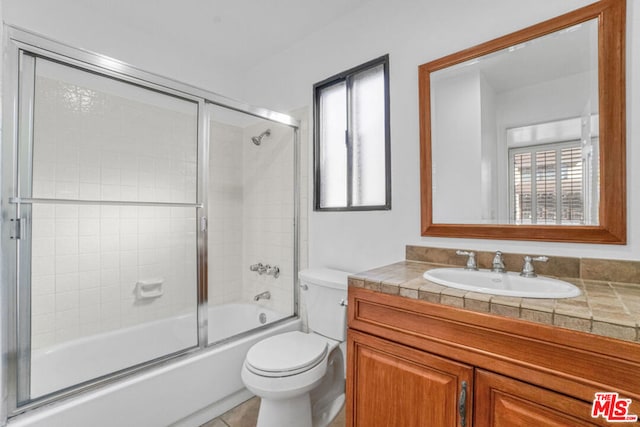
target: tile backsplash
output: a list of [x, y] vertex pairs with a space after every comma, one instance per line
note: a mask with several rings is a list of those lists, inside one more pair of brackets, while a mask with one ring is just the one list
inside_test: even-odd
[[[550, 256], [548, 262], [535, 264], [535, 269], [538, 274], [567, 278], [578, 278], [586, 280], [604, 281], [622, 283], [640, 284], [640, 261], [633, 261], [600, 259], [569, 257]], [[456, 249], [416, 246], [406, 245], [406, 260], [411, 261], [416, 261], [447, 265], [464, 266], [466, 262], [466, 257], [456, 255]], [[521, 271], [523, 263], [524, 254], [503, 253], [505, 268], [509, 271]], [[495, 252], [477, 251], [478, 268], [490, 268]], [[535, 256], [535, 254], [525, 254], [528, 255]]]

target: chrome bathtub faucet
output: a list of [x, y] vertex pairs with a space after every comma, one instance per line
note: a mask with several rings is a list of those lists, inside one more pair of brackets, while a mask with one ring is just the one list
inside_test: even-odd
[[265, 291], [254, 296], [254, 301], [258, 301], [262, 299], [270, 300], [271, 296], [270, 291]]
[[280, 270], [278, 266], [274, 266], [266, 265], [266, 274], [274, 276], [274, 278], [277, 278], [279, 276], [280, 272]]
[[266, 265], [261, 264], [263, 263], [258, 263], [256, 264], [250, 265], [249, 270], [250, 268], [250, 271], [256, 272], [261, 275], [267, 272], [267, 271], [270, 266]]
[[253, 264], [249, 266], [250, 271], [256, 272], [260, 275], [266, 274], [273, 276], [277, 279], [280, 274], [280, 270], [278, 266], [272, 266], [268, 264], [256, 263], [258, 264]]

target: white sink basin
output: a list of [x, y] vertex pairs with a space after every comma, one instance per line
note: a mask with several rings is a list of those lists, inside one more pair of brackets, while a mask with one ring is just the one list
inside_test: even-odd
[[567, 298], [579, 296], [581, 292], [579, 288], [567, 282], [542, 276], [531, 278], [522, 277], [517, 272], [497, 273], [487, 270], [480, 270], [476, 271], [459, 268], [438, 268], [426, 271], [423, 275], [425, 279], [444, 286], [482, 293], [505, 296], [535, 298]]

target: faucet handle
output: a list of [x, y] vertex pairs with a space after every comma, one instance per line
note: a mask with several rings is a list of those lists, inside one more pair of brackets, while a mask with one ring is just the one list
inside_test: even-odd
[[476, 258], [476, 253], [473, 251], [466, 251], [458, 250], [457, 249], [456, 254], [462, 256], [468, 256], [467, 262], [465, 268], [465, 270], [478, 270]]
[[258, 263], [256, 264], [250, 265], [249, 269], [254, 272], [258, 272], [259, 275], [261, 275], [268, 271], [271, 267], [270, 265], [263, 265], [262, 263]]
[[545, 256], [532, 257], [528, 255], [524, 257], [524, 262], [522, 270], [520, 276], [532, 278], [537, 276], [534, 269], [533, 262], [547, 262], [549, 259], [549, 257]]
[[278, 278], [280, 274], [280, 270], [278, 266], [271, 266], [267, 265], [266, 274], [274, 276], [274, 278]]

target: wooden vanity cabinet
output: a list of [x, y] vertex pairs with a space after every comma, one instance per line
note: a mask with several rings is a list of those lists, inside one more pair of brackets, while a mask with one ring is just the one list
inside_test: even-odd
[[477, 427], [510, 427], [521, 426], [554, 427], [594, 426], [607, 424], [597, 422], [591, 416], [591, 404], [507, 377], [490, 372], [477, 369], [475, 377], [475, 401], [478, 408], [473, 425]]
[[349, 317], [347, 381], [347, 427], [435, 427], [604, 426], [612, 425], [602, 418], [590, 417], [595, 392], [612, 391], [633, 400], [629, 413], [640, 415], [640, 345], [594, 335], [390, 295], [359, 288], [349, 288]]
[[416, 426], [433, 426], [452, 427], [463, 425], [471, 414], [468, 396], [473, 379], [473, 367], [368, 335], [350, 331], [348, 352], [352, 353], [355, 368], [352, 372], [353, 378], [350, 392], [353, 396], [352, 426], [363, 427]]

